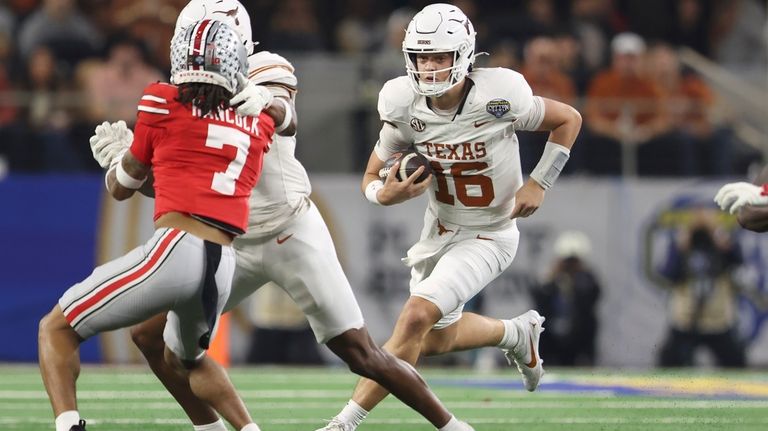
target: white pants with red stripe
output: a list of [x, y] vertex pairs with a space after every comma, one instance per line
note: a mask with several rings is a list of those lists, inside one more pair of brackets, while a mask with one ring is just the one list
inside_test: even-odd
[[[181, 360], [195, 360], [204, 353], [200, 340], [210, 329], [204, 310], [202, 296], [206, 266], [206, 252], [203, 240], [183, 231], [175, 229], [162, 228], [157, 230], [151, 239], [124, 256], [97, 267], [88, 278], [68, 289], [60, 299], [59, 304], [68, 322], [81, 337], [86, 339], [98, 333], [130, 326], [141, 322], [163, 311], [169, 311], [164, 336], [166, 344]], [[232, 247], [221, 246], [221, 257], [215, 275], [218, 298], [215, 307], [216, 317], [220, 314], [229, 296], [235, 265], [235, 254]], [[215, 326], [210, 336], [215, 334]]]

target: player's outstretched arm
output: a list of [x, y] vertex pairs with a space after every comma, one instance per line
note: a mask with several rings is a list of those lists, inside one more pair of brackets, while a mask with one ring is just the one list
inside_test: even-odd
[[[422, 194], [431, 185], [431, 175], [424, 180], [418, 183], [415, 182], [423, 172], [425, 168], [421, 166], [403, 181], [396, 180], [396, 175], [388, 175], [384, 182], [379, 178], [379, 171], [384, 167], [385, 162], [380, 159], [374, 150], [371, 155], [363, 178], [362, 187], [363, 192], [367, 199], [373, 203], [386, 206], [400, 203]], [[397, 162], [390, 168], [390, 172], [395, 172], [399, 167], [399, 162]]]

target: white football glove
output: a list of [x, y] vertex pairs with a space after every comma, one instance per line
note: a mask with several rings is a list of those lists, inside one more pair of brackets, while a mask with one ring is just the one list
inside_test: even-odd
[[231, 106], [239, 105], [236, 110], [237, 114], [244, 116], [257, 116], [265, 109], [270, 106], [273, 100], [273, 96], [269, 89], [261, 85], [257, 85], [250, 81], [242, 74], [238, 72], [237, 77], [241, 89], [230, 101]]
[[124, 153], [130, 146], [133, 140], [133, 133], [127, 126], [125, 122], [121, 120], [115, 123], [104, 122], [95, 128], [95, 133], [89, 140], [91, 148], [94, 158], [103, 169], [109, 167], [113, 159], [117, 156]]
[[717, 193], [714, 200], [720, 207], [724, 211], [728, 211], [732, 214], [734, 214], [745, 205], [763, 206], [768, 205], [768, 195], [764, 194], [764, 188], [747, 182], [737, 182], [724, 185]]

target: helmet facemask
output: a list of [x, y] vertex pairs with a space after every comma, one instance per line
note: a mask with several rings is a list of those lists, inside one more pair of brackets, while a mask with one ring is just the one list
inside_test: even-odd
[[[426, 7], [413, 18], [406, 31], [403, 46], [407, 74], [411, 79], [413, 90], [418, 94], [426, 96], [438, 97], [460, 83], [470, 71], [475, 58], [475, 32], [469, 19], [455, 6], [444, 4], [434, 4]], [[435, 54], [446, 53], [452, 54], [453, 60], [450, 67], [435, 71], [419, 71], [416, 58], [418, 54]], [[450, 70], [447, 80], [441, 81], [435, 81], [436, 75]], [[432, 82], [421, 79], [432, 75]]]

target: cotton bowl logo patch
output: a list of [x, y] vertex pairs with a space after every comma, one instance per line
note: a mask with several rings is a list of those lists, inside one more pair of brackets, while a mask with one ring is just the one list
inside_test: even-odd
[[486, 111], [491, 114], [495, 116], [496, 118], [500, 118], [510, 111], [511, 107], [510, 103], [506, 100], [502, 99], [494, 99], [486, 104]]
[[410, 122], [410, 126], [417, 132], [422, 132], [425, 128], [426, 127], [425, 123], [421, 120], [415, 117], [413, 118], [412, 118]]

